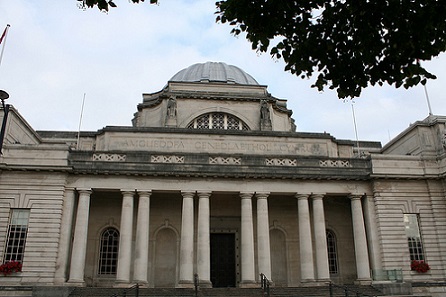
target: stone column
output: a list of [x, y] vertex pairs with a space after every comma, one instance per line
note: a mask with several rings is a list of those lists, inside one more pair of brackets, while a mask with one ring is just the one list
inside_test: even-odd
[[55, 283], [57, 284], [61, 284], [65, 282], [67, 277], [67, 267], [69, 259], [69, 255], [71, 239], [72, 231], [73, 218], [75, 198], [75, 188], [66, 188], [64, 193], [63, 208], [60, 231], [60, 238], [59, 243], [57, 263], [56, 262]]
[[250, 192], [240, 192], [241, 202], [241, 282], [240, 287], [247, 287], [251, 286], [255, 284], [255, 273], [254, 250], [253, 222], [252, 209], [252, 203], [251, 198], [254, 194]]
[[79, 189], [79, 198], [76, 219], [71, 261], [69, 281], [71, 283], [82, 285], [84, 284], [84, 274], [87, 244], [88, 222], [89, 218], [90, 196], [92, 192], [90, 189]]
[[200, 287], [212, 287], [210, 279], [210, 215], [209, 198], [211, 194], [210, 192], [196, 192], [199, 198], [198, 215], [198, 221], [197, 248], [197, 272], [200, 282]]
[[267, 199], [270, 193], [264, 192], [266, 193], [256, 193], [257, 203], [257, 231], [258, 265], [259, 273], [263, 273], [271, 281], [271, 264], [270, 245], [269, 226], [268, 205], [268, 201]]
[[330, 277], [329, 270], [328, 257], [327, 248], [326, 231], [324, 210], [323, 201], [324, 194], [311, 194], [313, 209], [313, 222], [315, 242], [316, 260], [316, 273], [318, 281], [329, 281]]
[[121, 216], [120, 231], [120, 237], [118, 254], [118, 258], [116, 280], [117, 283], [130, 283], [130, 275], [132, 248], [133, 215], [134, 201], [134, 191], [128, 190], [121, 191], [123, 195], [122, 202]]
[[193, 286], [193, 266], [194, 252], [193, 248], [194, 240], [194, 196], [195, 192], [182, 192], [183, 197], [182, 216], [181, 234], [180, 253], [180, 264], [179, 285], [183, 287], [188, 287]]
[[352, 216], [354, 239], [355, 252], [357, 271], [358, 282], [365, 281], [370, 281], [370, 269], [368, 252], [366, 234], [361, 201], [362, 195], [353, 194], [350, 195], [351, 203]]
[[374, 205], [375, 198], [381, 194], [375, 192], [374, 195], [375, 197], [371, 196], [365, 196], [364, 207], [364, 217], [367, 235], [368, 244], [370, 253], [369, 252], [370, 257], [370, 261], [371, 269], [377, 271], [382, 270], [382, 261], [381, 257], [378, 233], [377, 220], [375, 210], [375, 203]]
[[139, 199], [138, 205], [137, 222], [136, 230], [135, 247], [134, 274], [133, 281], [143, 285], [148, 283], [147, 273], [148, 269], [148, 262], [149, 240], [149, 225], [150, 211], [150, 201], [151, 191], [138, 191]]
[[300, 256], [301, 274], [301, 282], [307, 282], [314, 281], [314, 274], [312, 242], [309, 209], [308, 200], [309, 194], [296, 194], [295, 196], [298, 200], [298, 209], [299, 231]]

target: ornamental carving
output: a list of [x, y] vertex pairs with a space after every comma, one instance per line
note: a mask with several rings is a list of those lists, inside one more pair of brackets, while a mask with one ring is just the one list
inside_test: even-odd
[[320, 160], [319, 162], [319, 166], [322, 167], [352, 167], [349, 161], [347, 160]]
[[227, 157], [210, 157], [209, 160], [209, 164], [228, 165], [241, 165], [241, 158]]
[[293, 159], [281, 158], [267, 158], [266, 161], [266, 165], [271, 166], [297, 166], [297, 160]]
[[126, 155], [124, 154], [117, 154], [99, 153], [95, 153], [97, 154], [93, 154], [93, 161], [97, 161], [114, 162], [125, 162], [126, 160]]
[[152, 155], [151, 158], [151, 162], [154, 163], [184, 163], [184, 156], [168, 155]]

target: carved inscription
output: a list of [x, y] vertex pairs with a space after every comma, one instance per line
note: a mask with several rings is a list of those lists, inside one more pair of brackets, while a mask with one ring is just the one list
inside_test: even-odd
[[188, 139], [175, 140], [153, 139], [118, 139], [110, 143], [110, 149], [129, 150], [159, 150], [175, 152], [179, 150], [183, 151], [198, 152], [222, 152], [263, 154], [266, 153], [281, 154], [312, 155], [327, 156], [327, 149], [325, 144], [314, 143], [271, 142], [265, 143], [254, 141], [236, 141], [232, 140], [224, 141], [211, 141]]

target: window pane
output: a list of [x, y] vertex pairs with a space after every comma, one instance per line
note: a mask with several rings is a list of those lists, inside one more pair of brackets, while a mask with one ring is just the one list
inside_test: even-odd
[[411, 260], [424, 260], [424, 251], [421, 236], [419, 225], [419, 218], [418, 214], [404, 214], [404, 218], [405, 228], [407, 238], [410, 257]]
[[210, 113], [199, 116], [187, 125], [187, 128], [192, 129], [214, 129], [235, 130], [250, 130], [247, 124], [238, 118], [232, 115], [225, 113], [221, 113], [218, 112], [214, 113]]
[[338, 272], [337, 250], [336, 239], [335, 235], [332, 231], [328, 230], [326, 231], [327, 243], [327, 250], [328, 254], [329, 270], [330, 274], [337, 274]]
[[119, 232], [114, 228], [108, 228], [102, 233], [101, 238], [100, 254], [99, 265], [99, 269], [98, 273], [101, 274], [108, 275], [112, 274], [116, 274], [117, 261], [118, 257], [119, 237]]
[[11, 209], [11, 217], [9, 225], [3, 261], [3, 263], [11, 261], [17, 261], [22, 262], [23, 260], [24, 250], [26, 242], [27, 233], [30, 209]]

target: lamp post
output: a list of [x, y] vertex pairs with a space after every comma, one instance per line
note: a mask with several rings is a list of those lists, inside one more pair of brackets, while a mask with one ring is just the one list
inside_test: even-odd
[[9, 98], [9, 94], [6, 92], [2, 90], [0, 90], [0, 98], [2, 105], [4, 113], [0, 134], [0, 155], [2, 155], [2, 150], [5, 133], [6, 126], [9, 109], [10, 105], [8, 104], [6, 104], [6, 106], [4, 101]]

